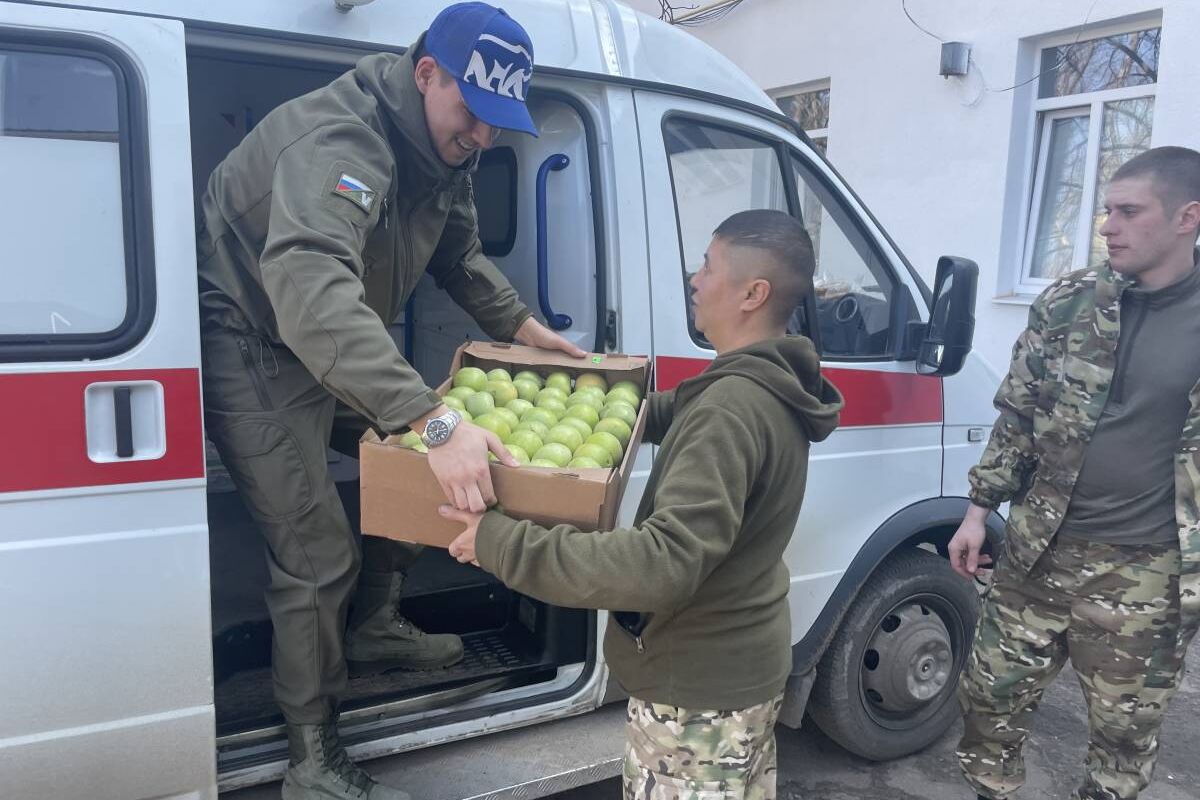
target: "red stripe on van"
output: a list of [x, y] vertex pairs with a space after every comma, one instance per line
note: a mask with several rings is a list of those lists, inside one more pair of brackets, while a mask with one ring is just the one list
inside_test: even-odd
[[[195, 369], [163, 369], [0, 375], [0, 493], [5, 492], [126, 484], [203, 477], [205, 468], [199, 370]], [[95, 463], [88, 457], [84, 392], [93, 383], [115, 383], [154, 380], [163, 386], [166, 451], [160, 459]]]
[[[826, 367], [821, 371], [843, 394], [846, 403], [841, 418], [841, 427], [934, 423], [941, 423], [943, 419], [942, 379], [909, 373], [835, 367]], [[661, 391], [672, 389], [684, 380], [699, 374], [711, 363], [710, 359], [666, 356], [658, 356], [655, 361], [656, 388]]]

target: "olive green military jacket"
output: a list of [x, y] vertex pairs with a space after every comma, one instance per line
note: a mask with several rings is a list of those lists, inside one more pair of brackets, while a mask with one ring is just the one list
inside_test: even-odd
[[[1028, 326], [1015, 343], [1010, 369], [993, 401], [1000, 413], [982, 458], [969, 474], [971, 501], [993, 510], [1005, 501], [1012, 501], [1007, 527], [1006, 554], [1022, 571], [1029, 571], [1055, 535], [1065, 515], [1088, 443], [1107, 401], [1114, 372], [1120, 325], [1120, 297], [1129, 283], [1107, 266], [1077, 271], [1054, 282], [1031, 306]], [[1190, 390], [1190, 409], [1175, 458], [1176, 515], [1183, 558], [1180, 588], [1183, 616], [1182, 642], [1189, 640], [1200, 619], [1200, 387], [1199, 383]]]
[[327, 390], [390, 433], [435, 408], [439, 400], [402, 356], [388, 331], [426, 271], [494, 338], [509, 341], [530, 313], [498, 269], [481, 252], [470, 174], [478, 159], [453, 170], [436, 155], [427, 131], [422, 96], [414, 83], [412, 58], [380, 53], [368, 57], [329, 85], [280, 106], [265, 117], [213, 172], [203, 197], [198, 269], [202, 326], [248, 333], [291, 349]]

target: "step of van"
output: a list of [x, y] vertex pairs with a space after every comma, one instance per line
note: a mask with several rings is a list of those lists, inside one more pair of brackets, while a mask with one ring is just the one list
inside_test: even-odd
[[[619, 702], [579, 716], [459, 741], [364, 762], [364, 766], [380, 781], [400, 788], [421, 800], [532, 800], [614, 777], [620, 773], [624, 742], [625, 706]], [[220, 800], [278, 800], [280, 789], [278, 781], [222, 794]], [[275, 774], [281, 775], [285, 765], [281, 762], [275, 766]], [[353, 757], [358, 748], [348, 748]]]

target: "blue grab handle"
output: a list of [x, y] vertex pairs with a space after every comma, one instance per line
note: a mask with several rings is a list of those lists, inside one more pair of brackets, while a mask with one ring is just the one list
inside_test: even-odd
[[540, 309], [550, 328], [559, 331], [569, 328], [574, 323], [570, 315], [554, 313], [550, 303], [548, 279], [547, 228], [547, 183], [549, 172], [562, 170], [569, 165], [570, 159], [564, 154], [556, 154], [548, 157], [539, 167], [536, 182], [536, 231], [538, 295]]

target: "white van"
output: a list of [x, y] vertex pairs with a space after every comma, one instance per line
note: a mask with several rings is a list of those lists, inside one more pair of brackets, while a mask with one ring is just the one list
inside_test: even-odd
[[[0, 540], [0, 796], [17, 798], [204, 798], [279, 778], [287, 751], [272, 692], [263, 546], [203, 433], [194, 243], [195, 200], [213, 167], [273, 106], [328, 82], [365, 54], [409, 45], [444, 4], [430, 0], [387, 0], [340, 10], [334, 0], [61, 0], [0, 4]], [[943, 258], [933, 294], [823, 156], [745, 75], [697, 40], [609, 0], [505, 0], [535, 41], [538, 66], [529, 102], [542, 136], [504, 136], [482, 161], [475, 183], [484, 248], [549, 325], [588, 349], [653, 355], [660, 390], [702, 369], [714, 354], [687, 317], [686, 286], [717, 223], [736, 210], [771, 206], [802, 218], [819, 246], [818, 291], [794, 315], [794, 329], [816, 340], [828, 375], [847, 396], [842, 428], [813, 451], [804, 511], [788, 552], [795, 667], [783, 721], [797, 727], [805, 709], [834, 740], [868, 758], [892, 758], [924, 747], [957, 716], [952, 690], [975, 622], [976, 592], [950, 572], [943, 550], [966, 506], [965, 475], [985, 442], [996, 375], [969, 351], [975, 286], [973, 263]], [[475, 768], [449, 767], [419, 748], [549, 721], [586, 712], [620, 736], [607, 702], [618, 698], [599, 651], [605, 615], [553, 607], [513, 593], [484, 573], [429, 550], [414, 569], [403, 611], [425, 629], [461, 633], [468, 656], [453, 668], [354, 679], [343, 705], [342, 734], [353, 756], [419, 759], [428, 797], [534, 796], [616, 773], [616, 752], [543, 736], [535, 759], [516, 733], [503, 740], [526, 766], [486, 769], [499, 755], [480, 739]], [[393, 330], [398, 345], [431, 384], [441, 380], [458, 343], [482, 333], [432, 285], [423, 285]], [[351, 518], [357, 508], [357, 462], [330, 452]], [[649, 471], [653, 449], [645, 447], [622, 511], [628, 521]]]

